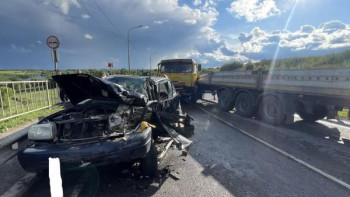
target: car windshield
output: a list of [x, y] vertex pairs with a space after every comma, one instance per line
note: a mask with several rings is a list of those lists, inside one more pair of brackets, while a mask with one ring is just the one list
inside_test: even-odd
[[146, 85], [146, 78], [139, 78], [127, 77], [119, 76], [121, 77], [116, 76], [112, 76], [105, 79], [121, 86], [125, 89], [131, 91], [141, 94], [142, 94], [145, 96], [147, 96]]
[[179, 62], [177, 63], [173, 62], [175, 63], [165, 63], [161, 64], [160, 72], [165, 73], [191, 73], [192, 71], [192, 67], [193, 67], [191, 63], [183, 63]]

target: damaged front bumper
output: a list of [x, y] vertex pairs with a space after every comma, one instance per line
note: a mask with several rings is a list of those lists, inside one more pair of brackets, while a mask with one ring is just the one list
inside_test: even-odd
[[140, 133], [134, 133], [123, 138], [119, 138], [114, 140], [102, 140], [98, 141], [74, 143], [56, 144], [46, 143], [48, 144], [40, 143], [33, 147], [29, 147], [23, 150], [18, 153], [18, 159], [21, 166], [28, 172], [39, 172], [48, 169], [48, 158], [59, 158], [62, 166], [62, 168], [69, 168], [78, 167], [85, 163], [92, 163], [98, 165], [102, 165], [106, 164], [131, 161], [145, 157], [149, 151], [152, 141], [152, 131], [151, 127], [149, 127]]

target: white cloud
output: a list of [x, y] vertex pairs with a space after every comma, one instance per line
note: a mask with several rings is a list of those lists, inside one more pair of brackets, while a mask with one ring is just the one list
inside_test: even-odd
[[287, 31], [281, 31], [267, 32], [256, 26], [250, 33], [241, 33], [239, 37], [241, 44], [241, 53], [246, 54], [273, 54], [277, 47], [279, 46], [283, 57], [283, 54], [300, 53], [303, 55], [315, 53], [317, 51], [323, 51], [346, 47], [350, 48], [350, 25], [339, 21], [330, 21], [320, 25], [318, 28], [310, 25], [302, 25], [299, 30], [293, 32]]
[[84, 19], [89, 19], [90, 17], [91, 16], [87, 14], [83, 14], [80, 16]]
[[42, 41], [39, 40], [35, 42], [38, 44], [42, 44]]
[[[208, 0], [202, 0], [202, 4], [195, 8], [179, 4], [178, 0], [162, 0], [144, 1], [134, 0], [98, 1], [101, 7], [113, 24], [113, 27], [94, 5], [86, 1], [69, 0], [61, 1], [38, 0], [34, 1], [11, 0], [12, 4], [0, 2], [0, 17], [8, 17], [15, 26], [5, 26], [6, 31], [2, 34], [6, 40], [4, 47], [9, 46], [13, 43], [19, 44], [12, 50], [26, 51], [18, 46], [29, 46], [30, 43], [17, 43], [15, 38], [9, 33], [24, 30], [30, 30], [27, 35], [29, 40], [46, 39], [48, 33], [58, 35], [61, 41], [60, 54], [65, 57], [61, 62], [66, 68], [77, 65], [85, 65], [90, 67], [94, 65], [98, 68], [107, 57], [115, 57], [119, 59], [118, 68], [123, 68], [127, 63], [126, 40], [128, 28], [142, 24], [151, 26], [147, 31], [141, 28], [131, 32], [130, 52], [132, 68], [141, 68], [146, 67], [145, 63], [149, 58], [149, 48], [160, 53], [154, 57], [154, 61], [160, 61], [160, 57], [186, 57], [196, 59], [199, 63], [206, 62], [211, 65], [219, 65], [225, 60], [236, 55], [230, 45], [223, 42], [221, 36], [213, 27], [219, 14], [214, 6], [216, 1]], [[74, 20], [74, 17], [84, 18], [84, 11], [81, 7], [88, 9], [94, 20]], [[28, 65], [47, 64], [43, 58], [36, 58], [41, 60]], [[30, 12], [27, 18], [23, 19], [23, 12]], [[217, 53], [211, 56], [205, 56], [204, 53]], [[96, 40], [100, 42], [86, 42], [86, 40]], [[32, 54], [37, 52], [38, 48], [32, 50]], [[27, 21], [37, 21], [35, 24]], [[97, 50], [102, 52], [97, 54]], [[88, 56], [85, 54], [93, 54]]]
[[214, 6], [216, 6], [216, 1], [212, 0], [205, 0], [205, 1], [202, 7], [204, 9], [210, 8]]
[[84, 38], [90, 40], [94, 39], [93, 38], [93, 36], [89, 34], [85, 33], [87, 34], [84, 34]]
[[280, 14], [280, 10], [277, 7], [274, 0], [236, 0], [231, 3], [231, 4], [229, 8], [227, 8], [227, 11], [234, 14], [238, 18], [244, 17], [248, 22], [254, 22], [260, 20], [266, 19], [266, 18]]
[[74, 7], [80, 8], [81, 6], [78, 2], [78, 0], [40, 0], [46, 5], [53, 5], [61, 10], [62, 13], [66, 15], [68, 14], [71, 7], [72, 6], [76, 6]]
[[193, 25], [197, 23], [197, 20], [195, 19], [187, 19], [183, 21], [185, 22], [185, 23]]
[[202, 0], [194, 0], [193, 5], [198, 6], [198, 5], [202, 4]]
[[28, 49], [22, 46], [14, 45], [16, 44], [11, 44], [10, 47], [10, 51], [18, 53], [20, 53], [24, 54], [32, 52], [32, 50], [30, 49]]
[[156, 20], [152, 22], [155, 24], [163, 24], [169, 21], [167, 20]]

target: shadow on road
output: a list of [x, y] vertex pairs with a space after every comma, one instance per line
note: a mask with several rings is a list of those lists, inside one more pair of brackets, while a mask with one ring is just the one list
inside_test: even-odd
[[326, 126], [322, 124], [317, 122], [313, 123], [308, 123], [304, 121], [300, 120], [288, 125], [283, 126], [286, 128], [297, 130], [306, 134], [325, 139], [336, 143], [341, 140], [340, 135], [341, 134], [338, 128], [335, 127], [331, 128]]
[[[295, 121], [294, 123], [280, 126], [280, 127], [276, 126], [268, 125], [254, 118], [248, 119], [236, 115], [234, 110], [229, 112], [231, 117], [232, 123], [239, 125], [246, 123], [247, 124], [254, 122], [254, 124], [259, 124], [263, 127], [268, 130], [278, 130], [279, 127], [294, 130], [297, 132], [301, 132], [307, 135], [319, 138], [338, 144], [343, 144], [350, 147], [350, 139], [347, 134], [347, 136], [342, 135], [342, 131], [335, 126], [333, 121], [328, 121], [334, 124], [324, 124], [317, 122], [313, 123], [309, 123], [302, 120]], [[227, 113], [219, 110], [216, 106], [216, 104], [207, 102], [202, 102], [197, 104], [214, 114], [219, 116], [227, 116]], [[263, 134], [262, 133], [261, 137], [266, 137], [267, 133]], [[258, 137], [261, 136], [257, 133]], [[349, 129], [348, 133], [350, 131], [350, 127]]]
[[[71, 170], [65, 170], [61, 173], [64, 196], [92, 196], [90, 197], [99, 196], [150, 196], [158, 191], [162, 185], [169, 176], [170, 170], [168, 166], [158, 171], [158, 176], [154, 178], [145, 177], [141, 175], [136, 165], [131, 166], [123, 164], [115, 164], [117, 165], [112, 165], [100, 167], [95, 167], [91, 165], [79, 169]], [[50, 196], [50, 190], [49, 179], [46, 174], [44, 179], [43, 177], [38, 184], [23, 196], [29, 197], [44, 196]]]

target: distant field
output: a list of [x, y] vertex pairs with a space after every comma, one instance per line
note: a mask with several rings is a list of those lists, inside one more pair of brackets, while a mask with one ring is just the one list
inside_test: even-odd
[[37, 76], [40, 76], [42, 73], [42, 71], [30, 71], [12, 70], [0, 70], [0, 81], [18, 81], [29, 78]]

